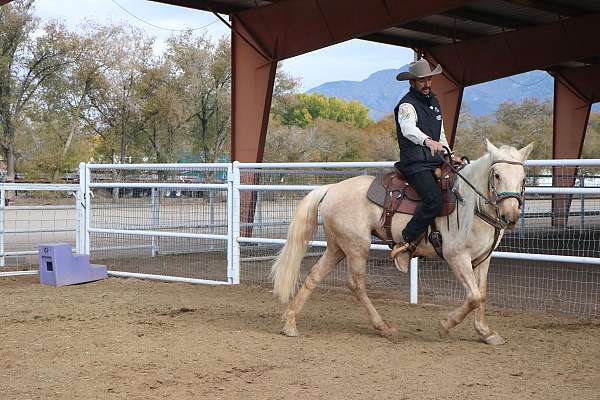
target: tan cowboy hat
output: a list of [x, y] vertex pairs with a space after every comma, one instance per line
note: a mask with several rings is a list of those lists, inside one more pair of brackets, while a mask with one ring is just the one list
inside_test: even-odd
[[442, 72], [442, 67], [438, 64], [433, 71], [431, 69], [428, 61], [424, 59], [420, 59], [420, 60], [409, 63], [409, 70], [406, 72], [402, 72], [397, 75], [396, 78], [398, 81], [418, 79], [427, 77], [439, 74]]

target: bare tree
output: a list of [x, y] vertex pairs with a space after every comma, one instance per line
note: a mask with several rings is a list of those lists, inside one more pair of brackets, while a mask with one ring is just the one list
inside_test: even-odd
[[224, 38], [215, 44], [204, 37], [195, 37], [190, 33], [184, 33], [169, 40], [166, 56], [174, 69], [173, 73], [177, 79], [177, 83], [187, 100], [187, 121], [197, 148], [202, 153], [204, 162], [215, 161], [223, 151], [229, 137], [231, 123], [230, 110], [231, 75], [229, 42]]
[[153, 67], [154, 60], [152, 51], [153, 39], [146, 36], [139, 30], [128, 26], [113, 27], [114, 31], [109, 42], [105, 42], [106, 50], [102, 64], [106, 66], [98, 77], [96, 86], [91, 89], [89, 95], [89, 107], [83, 116], [89, 128], [102, 138], [103, 150], [121, 162], [126, 162], [130, 154], [131, 146], [141, 139], [141, 135], [144, 130], [145, 124], [143, 109], [143, 104], [148, 95], [148, 86], [143, 84], [146, 75]]

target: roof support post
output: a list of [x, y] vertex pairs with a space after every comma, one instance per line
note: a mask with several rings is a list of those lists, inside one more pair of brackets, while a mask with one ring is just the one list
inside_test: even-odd
[[[554, 95], [553, 146], [553, 159], [575, 159], [580, 158], [591, 108], [591, 102], [584, 97], [574, 88], [566, 82], [559, 72], [555, 74]], [[554, 195], [552, 201], [552, 226], [566, 226], [568, 222], [568, 216], [572, 196]], [[576, 167], [554, 167], [552, 180], [555, 187], [571, 187], [575, 184]]]
[[[254, 40], [235, 16], [232, 20], [233, 29], [232, 34], [232, 101], [231, 160], [243, 162], [261, 162], [263, 158], [265, 141], [267, 129], [277, 62], [264, 54], [259, 43]], [[254, 219], [256, 203], [256, 192], [242, 192], [240, 196], [240, 216], [241, 222], [251, 223]], [[245, 174], [240, 177], [242, 184], [257, 184], [258, 176], [254, 174]], [[242, 236], [252, 236], [252, 226], [247, 226], [241, 229]]]
[[456, 130], [459, 118], [464, 88], [463, 86], [459, 85], [451, 79], [446, 74], [442, 74], [435, 78], [435, 93], [441, 106], [443, 116], [444, 132], [449, 145], [453, 149], [456, 137]]
[[258, 162], [262, 161], [270, 107], [277, 64], [276, 60], [270, 59], [259, 51], [260, 47], [247, 32], [241, 23], [234, 16], [233, 20], [232, 45], [232, 125], [231, 148], [231, 159], [243, 162]]
[[[459, 84], [446, 70], [446, 66], [442, 65], [443, 69], [443, 73], [435, 77], [434, 82], [434, 91], [441, 106], [444, 126], [444, 133], [451, 148], [453, 148], [456, 138], [456, 130], [458, 122], [464, 89], [464, 85]], [[438, 64], [436, 60], [430, 54], [426, 53], [424, 58], [434, 65]]]

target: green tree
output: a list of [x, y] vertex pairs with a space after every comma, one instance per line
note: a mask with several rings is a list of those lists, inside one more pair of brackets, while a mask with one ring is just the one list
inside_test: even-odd
[[285, 107], [274, 109], [275, 115], [283, 125], [290, 126], [298, 126], [304, 128], [308, 126], [314, 121], [318, 119], [323, 119], [338, 122], [347, 122], [358, 128], [365, 128], [372, 123], [368, 116], [368, 108], [355, 101], [349, 102], [332, 97], [327, 97], [317, 94], [298, 94]]
[[[83, 118], [84, 112], [90, 108], [89, 94], [100, 84], [102, 74], [108, 68], [104, 62], [107, 56], [105, 43], [109, 42], [115, 32], [113, 29], [87, 24], [80, 34], [69, 33], [63, 26], [62, 48], [68, 49], [63, 67], [42, 84], [42, 89], [34, 99], [27, 115], [37, 136], [34, 141], [42, 144], [41, 148], [34, 146], [28, 149], [30, 161], [27, 172], [31, 174], [35, 173], [31, 168], [51, 173], [52, 180], [56, 181], [62, 173], [75, 170], [79, 162], [88, 159], [91, 153], [89, 135], [85, 135], [85, 122]], [[31, 162], [34, 158], [37, 162]]]
[[7, 177], [10, 181], [15, 177], [17, 154], [16, 142], [18, 134], [23, 132], [27, 123], [23, 114], [42, 85], [70, 62], [67, 56], [70, 50], [69, 46], [65, 47], [64, 28], [56, 22], [51, 21], [43, 27], [41, 33], [34, 35], [40, 21], [33, 17], [32, 8], [33, 0], [17, 0], [0, 8], [0, 143], [7, 166]]
[[146, 124], [144, 130], [147, 139], [145, 143], [146, 153], [153, 162], [176, 162], [182, 159], [183, 154], [190, 151], [192, 146], [192, 141], [185, 125], [186, 121], [189, 117], [186, 113], [186, 98], [182, 94], [175, 78], [171, 72], [171, 66], [165, 60], [147, 73], [144, 83], [148, 88], [150, 95], [144, 105], [143, 111], [145, 115]]
[[294, 77], [282, 70], [282, 63], [279, 63], [276, 74], [271, 104], [270, 118], [271, 124], [275, 120], [281, 121], [281, 115], [288, 109], [289, 109], [294, 102], [297, 95], [297, 92], [300, 87], [300, 80]]

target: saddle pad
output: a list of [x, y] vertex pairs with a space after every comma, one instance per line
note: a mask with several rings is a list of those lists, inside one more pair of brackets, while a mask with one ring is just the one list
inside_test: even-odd
[[379, 206], [384, 207], [384, 203], [386, 194], [386, 191], [383, 184], [384, 175], [376, 175], [375, 178], [369, 187], [367, 193], [367, 198], [372, 202]]
[[[377, 175], [371, 184], [367, 192], [367, 198], [372, 202], [378, 205], [383, 208], [385, 207], [384, 205], [387, 192], [384, 186], [384, 179], [385, 175]], [[407, 197], [405, 197], [401, 202], [396, 212], [398, 212], [413, 215], [420, 202], [420, 198], [417, 202]], [[416, 195], [413, 189], [409, 187], [411, 191]], [[396, 191], [393, 195], [397, 195]]]
[[[413, 215], [421, 202], [421, 199], [411, 186], [407, 186], [402, 192], [402, 199], [396, 211], [396, 212]], [[367, 192], [367, 198], [372, 202], [385, 209], [385, 201], [387, 193], [384, 185], [385, 175], [377, 175], [371, 184]], [[456, 204], [456, 199], [451, 190], [443, 190], [443, 206], [442, 211], [438, 216], [446, 216], [450, 214], [454, 211]], [[392, 195], [398, 196], [401, 192], [394, 191]], [[393, 189], [396, 190], [397, 185], [393, 185]]]

